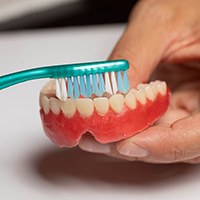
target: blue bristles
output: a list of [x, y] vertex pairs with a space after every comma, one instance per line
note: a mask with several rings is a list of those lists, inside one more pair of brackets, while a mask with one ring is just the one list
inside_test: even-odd
[[71, 77], [67, 79], [68, 83], [68, 96], [72, 98], [74, 97], [73, 93], [73, 89]]
[[117, 78], [118, 90], [123, 93], [124, 93], [124, 89], [123, 84], [122, 76], [120, 71], [118, 71], [117, 74]]
[[124, 89], [126, 93], [128, 91], [130, 87], [130, 85], [129, 80], [127, 72], [128, 71], [124, 71]]
[[91, 97], [92, 93], [91, 85], [90, 76], [91, 75], [86, 75], [86, 97], [89, 97], [87, 98]]
[[74, 77], [74, 98], [77, 99], [80, 95], [79, 89], [79, 85], [77, 77]]
[[97, 96], [102, 96], [105, 90], [105, 87], [103, 78], [102, 74], [98, 74], [99, 84], [99, 91]]
[[84, 77], [82, 76], [80, 76], [80, 87], [81, 95], [85, 97], [87, 96], [86, 91]]
[[117, 73], [118, 86], [118, 90], [123, 93], [126, 93], [128, 90], [130, 86], [128, 76], [127, 71], [123, 71], [124, 76], [122, 79], [122, 75], [120, 71], [118, 72]]
[[99, 92], [98, 85], [97, 78], [96, 74], [92, 74], [92, 86], [93, 90], [92, 90], [94, 95], [95, 93], [98, 97], [98, 90]]

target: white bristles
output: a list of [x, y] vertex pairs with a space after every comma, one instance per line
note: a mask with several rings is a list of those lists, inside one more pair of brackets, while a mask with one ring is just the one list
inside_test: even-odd
[[66, 83], [64, 78], [62, 78], [61, 81], [61, 96], [62, 100], [66, 100], [67, 98], [67, 92]]
[[109, 92], [107, 93], [113, 94], [111, 86], [110, 79], [108, 72], [106, 72], [105, 75], [105, 88], [106, 92]]
[[77, 76], [78, 82], [79, 86], [80, 84], [80, 76]]
[[111, 72], [111, 79], [113, 92], [115, 95], [118, 90], [116, 78], [115, 72]]
[[75, 77], [71, 76], [72, 86], [74, 83], [74, 78]]
[[84, 81], [86, 85], [86, 75], [82, 76], [84, 77]]
[[56, 97], [60, 99], [61, 99], [61, 95], [60, 84], [59, 79], [55, 79], [56, 93]]

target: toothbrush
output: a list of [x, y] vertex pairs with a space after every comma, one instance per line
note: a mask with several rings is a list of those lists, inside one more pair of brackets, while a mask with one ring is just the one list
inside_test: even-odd
[[94, 94], [97, 96], [101, 96], [106, 91], [111, 94], [115, 94], [118, 90], [122, 93], [126, 93], [130, 88], [127, 72], [129, 65], [128, 61], [124, 60], [113, 60], [111, 61], [106, 61], [85, 63], [71, 64], [66, 64], [36, 68], [13, 73], [8, 75], [0, 76], [0, 90], [11, 86], [20, 83], [31, 80], [45, 78], [51, 78], [55, 79], [56, 91], [56, 95], [59, 99], [64, 101], [69, 97], [75, 99], [79, 98], [81, 96], [89, 98]]

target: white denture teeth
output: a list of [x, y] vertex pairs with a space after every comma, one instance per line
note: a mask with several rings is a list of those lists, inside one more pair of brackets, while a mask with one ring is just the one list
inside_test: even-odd
[[43, 109], [45, 114], [48, 114], [50, 110], [50, 106], [49, 99], [45, 96], [41, 96], [41, 105]]
[[60, 101], [60, 105], [61, 109], [65, 116], [69, 118], [73, 117], [76, 112], [76, 108], [75, 101], [72, 99], [67, 99], [64, 101]]
[[50, 102], [50, 106], [51, 110], [54, 114], [58, 115], [60, 112], [59, 100], [55, 98], [51, 97], [49, 101]]
[[135, 93], [136, 98], [140, 103], [144, 105], [146, 102], [146, 97], [145, 93], [143, 89], [141, 89], [136, 92]]
[[117, 113], [121, 113], [123, 111], [124, 107], [124, 96], [121, 94], [115, 94], [109, 98], [109, 102], [111, 107], [113, 110], [114, 111]]
[[158, 91], [156, 87], [155, 82], [150, 82], [150, 85], [155, 95], [156, 97], [158, 92]]
[[104, 115], [108, 112], [109, 108], [109, 102], [108, 98], [102, 97], [98, 97], [100, 98], [94, 98], [94, 105], [96, 110], [98, 114], [103, 115]]
[[135, 109], [137, 104], [135, 94], [134, 93], [130, 91], [125, 97], [125, 103], [127, 106], [128, 107], [131, 109]]
[[154, 86], [149, 85], [144, 89], [146, 97], [150, 100], [152, 101], [155, 100], [156, 96], [156, 94], [154, 88], [153, 89]]
[[164, 91], [164, 95], [165, 93], [166, 95], [167, 87], [166, 81], [165, 83], [163, 80], [162, 85]]
[[158, 91], [161, 95], [165, 95], [166, 93], [167, 87], [165, 82], [162, 82], [158, 81], [160, 82], [156, 84], [156, 87]]
[[92, 99], [86, 98], [80, 98], [76, 100], [75, 99], [77, 109], [81, 115], [85, 117], [89, 117], [93, 114], [94, 110], [94, 104]]
[[[74, 94], [74, 91], [68, 91], [72, 93], [69, 96], [62, 88], [62, 99], [66, 100], [62, 100], [55, 98], [56, 92], [54, 87], [53, 89], [54, 84], [51, 82], [43, 88], [40, 94], [40, 106], [43, 110], [45, 114], [49, 114], [50, 110], [57, 116], [61, 110], [65, 116], [69, 118], [73, 117], [77, 110], [83, 117], [91, 117], [95, 109], [98, 114], [103, 116], [107, 114], [110, 107], [115, 113], [120, 114], [123, 110], [125, 105], [131, 109], [136, 109], [138, 101], [143, 105], [147, 102], [147, 99], [154, 101], [158, 94], [165, 95], [167, 91], [167, 87], [166, 82], [162, 81], [155, 81], [148, 84], [139, 84], [136, 89], [131, 89], [126, 95], [118, 94], [111, 94], [107, 91], [102, 94], [102, 96], [91, 98], [79, 98], [75, 99], [69, 97]], [[74, 84], [76, 81], [81, 84], [83, 81], [85, 85], [86, 81], [83, 76], [80, 80], [77, 76], [77, 80], [74, 79], [70, 79], [69, 84]], [[68, 84], [66, 85], [64, 84], [64, 80], [60, 79], [56, 80], [57, 84], [60, 88], [68, 87]], [[98, 81], [97, 88], [90, 89], [101, 92], [102, 92], [99, 81], [100, 80], [99, 75], [95, 77], [99, 80]], [[113, 92], [117, 92], [116, 85], [111, 87], [111, 91], [113, 87]], [[89, 92], [87, 91], [83, 91], [83, 87], [80, 87], [80, 93]], [[114, 73], [111, 77], [114, 81]], [[102, 88], [105, 85], [101, 84]], [[90, 77], [87, 78], [91, 81]], [[54, 95], [52, 93], [54, 90]]]
[[143, 89], [144, 89], [149, 86], [149, 84], [145, 84], [141, 83], [139, 84], [138, 84], [137, 88], [138, 90]]

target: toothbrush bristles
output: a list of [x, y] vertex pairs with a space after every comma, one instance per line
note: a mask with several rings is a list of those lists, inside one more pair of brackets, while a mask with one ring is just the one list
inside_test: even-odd
[[111, 80], [113, 92], [115, 95], [117, 93], [118, 89], [116, 78], [116, 76], [115, 72], [111, 72]]
[[57, 99], [61, 99], [61, 92], [59, 79], [55, 79], [55, 84], [56, 92], [56, 96], [59, 98]]
[[61, 98], [62, 100], [66, 100], [67, 98], [67, 92], [66, 83], [64, 79], [65, 78], [61, 78], [60, 82], [61, 94]]
[[89, 98], [93, 96], [102, 96], [105, 92], [110, 94], [111, 95], [115, 94], [118, 92], [125, 93], [129, 90], [130, 84], [129, 86], [129, 81], [127, 73], [127, 71], [119, 71], [117, 72], [113, 71], [111, 72], [106, 72], [103, 74], [94, 74], [79, 76], [63, 78], [56, 79], [55, 82], [56, 94], [57, 98], [64, 101], [68, 98], [76, 99], [80, 97], [80, 96], [84, 97]]
[[109, 75], [107, 71], [105, 74], [105, 92], [107, 92], [112, 95], [113, 93], [111, 86], [110, 76]]

